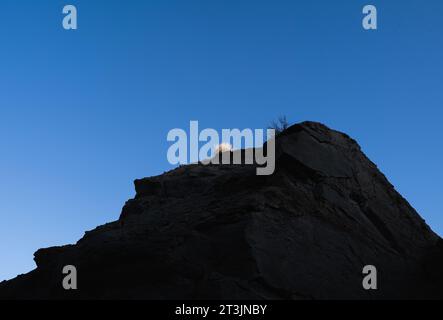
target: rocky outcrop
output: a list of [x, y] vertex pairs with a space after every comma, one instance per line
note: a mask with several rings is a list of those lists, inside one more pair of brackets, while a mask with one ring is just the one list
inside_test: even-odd
[[[63, 299], [113, 299], [118, 298], [141, 299], [415, 299], [443, 297], [440, 287], [443, 283], [440, 271], [443, 265], [443, 242], [364, 154], [357, 143], [346, 135], [314, 122], [305, 122], [291, 127], [278, 136], [276, 143], [276, 172], [270, 176], [257, 176], [254, 165], [195, 165], [183, 166], [159, 176], [135, 181], [136, 197], [125, 204], [119, 220], [99, 227], [89, 232], [75, 245], [40, 250], [35, 253], [36, 270], [0, 285], [0, 298]], [[78, 271], [78, 290], [65, 291], [62, 287], [62, 270], [64, 265], [75, 265]], [[378, 272], [378, 290], [364, 290], [362, 286], [362, 270], [365, 265], [375, 265]]]

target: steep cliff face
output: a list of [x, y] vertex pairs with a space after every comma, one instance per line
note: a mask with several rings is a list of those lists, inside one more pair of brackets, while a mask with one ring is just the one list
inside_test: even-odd
[[[270, 176], [256, 176], [255, 166], [193, 165], [181, 167], [159, 176], [135, 181], [136, 197], [125, 204], [119, 220], [99, 227], [89, 232], [75, 245], [38, 250], [35, 255], [37, 270], [0, 285], [0, 298], [69, 298], [206, 299], [379, 299], [402, 298], [441, 298], [443, 245], [441, 240], [362, 152], [356, 142], [343, 133], [331, 130], [319, 123], [305, 122], [291, 127], [278, 137], [276, 143], [276, 172]], [[75, 265], [78, 271], [78, 290], [65, 291], [62, 287], [62, 270], [64, 265]], [[374, 265], [378, 272], [378, 290], [365, 291], [362, 286], [362, 270], [365, 265]]]

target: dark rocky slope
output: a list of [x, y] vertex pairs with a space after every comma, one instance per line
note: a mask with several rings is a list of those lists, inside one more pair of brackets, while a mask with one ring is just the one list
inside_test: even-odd
[[[119, 220], [99, 227], [89, 232], [75, 245], [38, 250], [35, 255], [37, 270], [0, 284], [0, 298], [69, 298], [206, 299], [349, 299], [442, 298], [442, 279], [440, 271], [443, 266], [443, 242], [361, 151], [357, 143], [346, 135], [316, 123], [306, 122], [291, 127], [278, 137], [276, 171], [272, 176], [255, 176], [255, 166], [218, 166], [188, 165], [159, 176], [135, 181], [136, 197], [126, 203]], [[377, 266], [379, 290], [366, 292], [362, 287], [362, 267], [369, 264]], [[74, 264], [78, 270], [78, 291], [62, 290], [62, 267]]]

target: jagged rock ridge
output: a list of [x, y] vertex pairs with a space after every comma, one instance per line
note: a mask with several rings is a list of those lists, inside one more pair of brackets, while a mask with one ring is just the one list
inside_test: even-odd
[[[358, 144], [346, 135], [314, 122], [305, 122], [291, 127], [278, 136], [276, 143], [276, 172], [270, 176], [257, 176], [254, 165], [194, 165], [184, 166], [159, 176], [135, 181], [136, 197], [125, 204], [119, 220], [99, 227], [89, 232], [75, 245], [38, 250], [35, 255], [37, 270], [0, 285], [0, 298], [53, 298], [113, 299], [117, 298], [156, 299], [406, 299], [441, 298], [443, 243], [409, 204], [396, 191], [374, 164], [362, 153]], [[73, 264], [78, 269], [79, 289], [75, 291], [62, 290], [62, 267]], [[362, 267], [373, 264], [378, 270], [378, 291], [365, 291], [362, 286]]]

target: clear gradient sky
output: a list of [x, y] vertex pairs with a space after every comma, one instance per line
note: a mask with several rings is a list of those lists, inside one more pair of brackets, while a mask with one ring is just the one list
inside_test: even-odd
[[[101, 0], [69, 1], [1, 0], [0, 9], [0, 281], [34, 269], [33, 252], [42, 247], [75, 243], [86, 231], [106, 222], [116, 220], [125, 201], [134, 195], [132, 180], [158, 174], [171, 168], [166, 159], [168, 130], [176, 127], [187, 128], [190, 120], [199, 120], [201, 126], [216, 128], [262, 128], [283, 113], [293, 122], [314, 120], [350, 134], [436, 232], [443, 234], [442, 173], [443, 59], [443, 0], [380, 0], [372, 1], [348, 0], [266, 0], [155, 0], [145, 1]], [[376, 4], [379, 15], [379, 31], [364, 31], [361, 25], [364, 4]], [[62, 27], [62, 9], [68, 3], [78, 7], [79, 30], [66, 32]]]

